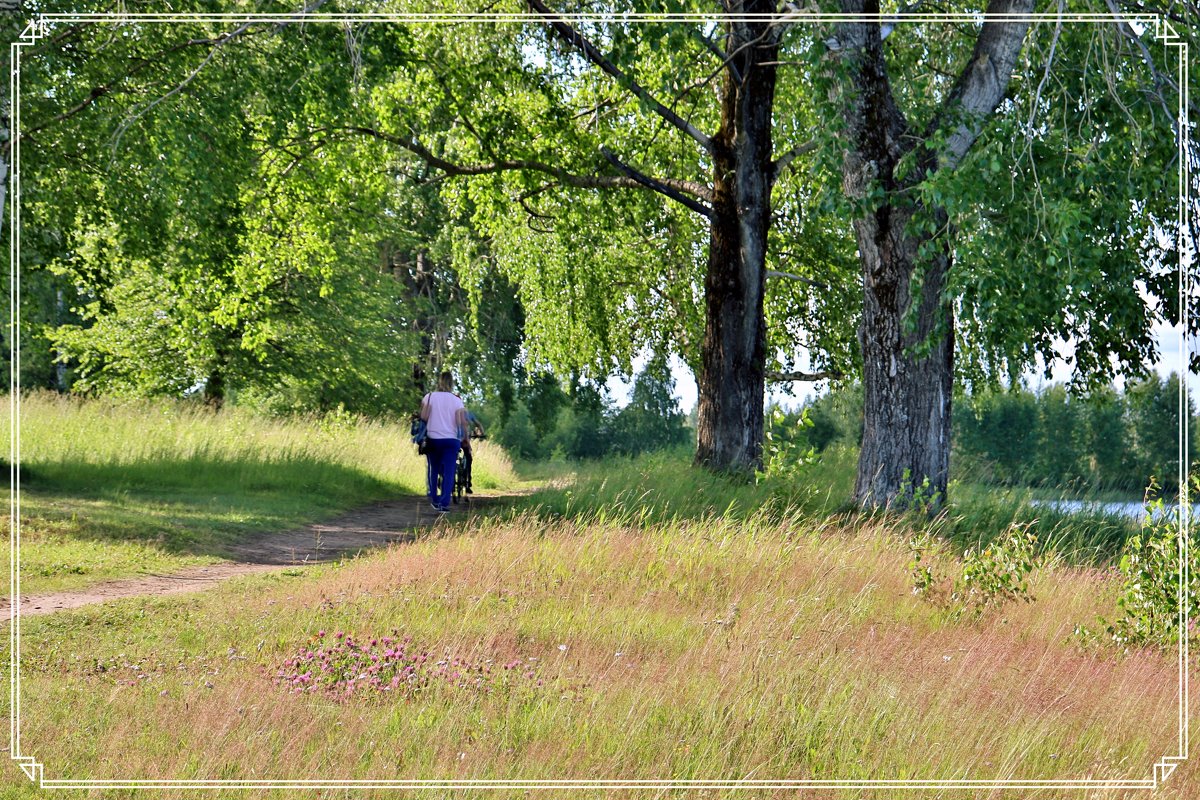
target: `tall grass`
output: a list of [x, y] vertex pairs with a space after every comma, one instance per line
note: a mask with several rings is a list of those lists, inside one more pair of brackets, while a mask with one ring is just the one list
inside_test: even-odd
[[[840, 447], [827, 450], [816, 463], [807, 465], [786, 476], [743, 479], [692, 468], [689, 454], [681, 451], [579, 464], [575, 472], [522, 501], [520, 509], [537, 509], [544, 515], [590, 521], [622, 520], [634, 525], [683, 519], [746, 518], [760, 514], [776, 520], [799, 514], [817, 520], [835, 516], [845, 525], [873, 525], [874, 515], [861, 515], [851, 503], [857, 454], [853, 449]], [[1103, 563], [1118, 555], [1124, 542], [1137, 528], [1139, 522], [1098, 512], [1068, 513], [1034, 503], [1035, 495], [1027, 490], [1008, 490], [953, 482], [945, 509], [932, 521], [917, 512], [903, 518], [913, 529], [931, 526], [960, 551], [1000, 538], [1013, 524], [1028, 524], [1038, 536], [1040, 551], [1054, 553], [1072, 563]]]
[[1040, 551], [1054, 554], [1072, 563], [1097, 564], [1111, 561], [1119, 555], [1126, 540], [1140, 528], [1141, 520], [1104, 512], [1098, 509], [1068, 512], [1043, 502], [1049, 494], [1026, 489], [1007, 489], [991, 486], [955, 483], [950, 490], [951, 503], [942, 530], [951, 541], [961, 548], [977, 547], [990, 541], [1015, 524], [1027, 524], [1038, 535]]
[[[48, 777], [84, 779], [174, 778], [347, 779], [868, 779], [974, 780], [1143, 779], [1176, 742], [1176, 661], [1148, 651], [1125, 656], [1081, 652], [1068, 638], [1073, 625], [1112, 608], [1114, 587], [1097, 571], [1052, 566], [1034, 577], [1034, 603], [1007, 606], [975, 623], [959, 624], [909, 592], [904, 532], [894, 519], [850, 528], [761, 512], [745, 516], [631, 525], [623, 521], [548, 521], [536, 515], [478, 520], [341, 567], [311, 567], [304, 577], [258, 576], [194, 598], [128, 601], [25, 622], [22, 747], [45, 762]], [[489, 677], [516, 662], [522, 677], [462, 683], [433, 682], [416, 692], [393, 693], [364, 686], [347, 696], [294, 692], [292, 660], [346, 632], [362, 643], [388, 635], [411, 637], [410, 648], [435, 660], [490, 667]], [[1197, 770], [1186, 764], [1157, 797], [1188, 798]], [[1123, 798], [1123, 791], [1095, 789], [1089, 798]], [[986, 797], [1026, 797], [1028, 793], [981, 790]], [[1044, 791], [1038, 797], [1075, 797], [1079, 790]], [[963, 797], [963, 792], [927, 790], [924, 797]], [[522, 791], [493, 791], [487, 797], [525, 796]], [[828, 791], [828, 797], [858, 797], [858, 791]], [[744, 789], [711, 796], [745, 797]]]
[[[272, 484], [271, 467], [287, 467], [279, 480], [296, 489], [337, 492], [345, 488], [346, 470], [359, 474], [365, 487], [374, 482], [423, 494], [424, 463], [410, 440], [407, 424], [350, 416], [265, 417], [234, 407], [217, 414], [193, 402], [86, 400], [41, 392], [22, 397], [20, 426], [22, 462], [36, 482], [74, 488], [91, 486], [95, 468], [112, 468], [128, 486], [243, 486], [253, 491]], [[476, 444], [475, 479], [480, 488], [496, 488], [517, 482], [509, 460], [499, 447], [484, 442]], [[0, 432], [7, 435], [11, 421], [8, 404], [0, 404]]]
[[853, 452], [840, 449], [828, 451], [822, 460], [789, 477], [743, 478], [692, 468], [690, 451], [678, 450], [577, 464], [575, 471], [566, 478], [560, 478], [522, 502], [521, 508], [536, 508], [546, 515], [586, 519], [632, 519], [643, 522], [723, 517], [737, 520], [764, 513], [779, 519], [782, 514], [800, 512], [817, 518], [848, 508], [853, 482]]

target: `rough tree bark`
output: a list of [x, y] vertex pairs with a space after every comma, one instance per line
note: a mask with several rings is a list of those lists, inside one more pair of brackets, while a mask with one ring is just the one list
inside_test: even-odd
[[[699, 385], [696, 464], [719, 470], [748, 471], [762, 465], [766, 347], [764, 301], [767, 237], [771, 218], [772, 154], [772, 124], [778, 48], [777, 33], [765, 22], [729, 22], [727, 50], [732, 55], [724, 76], [721, 103], [721, 126], [713, 141], [713, 207], [706, 281], [706, 320]], [[774, 12], [774, 1], [751, 0], [745, 4], [744, 13]]]
[[[949, 465], [951, 400], [953, 385], [953, 323], [948, 300], [943, 295], [953, 257], [944, 241], [930, 243], [926, 235], [914, 233], [909, 224], [915, 214], [933, 215], [938, 230], [945, 230], [946, 214], [941, 208], [923, 208], [905, 199], [915, 186], [938, 170], [954, 169], [981, 133], [981, 120], [994, 112], [1004, 95], [1029, 25], [1032, 0], [990, 0], [972, 56], [926, 131], [913, 131], [892, 95], [879, 22], [863, 20], [842, 23], [831, 46], [843, 63], [848, 89], [842, 93], [845, 141], [842, 175], [846, 197], [862, 201], [877, 187], [883, 190], [883, 199], [864, 210], [854, 222], [863, 280], [864, 304], [859, 337], [863, 355], [864, 431], [854, 495], [860, 507], [907, 507], [919, 492], [935, 510], [945, 497]], [[842, 0], [843, 12], [862, 15], [879, 14], [879, 0]], [[901, 158], [915, 150], [916, 168], [901, 179], [895, 173]]]

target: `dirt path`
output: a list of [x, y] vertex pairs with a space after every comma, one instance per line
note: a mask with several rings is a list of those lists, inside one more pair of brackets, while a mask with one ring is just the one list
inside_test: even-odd
[[[475, 495], [470, 505], [455, 506], [450, 515], [440, 519], [423, 497], [406, 497], [353, 510], [333, 519], [288, 531], [256, 535], [231, 549], [231, 561], [165, 575], [149, 575], [98, 583], [83, 589], [21, 598], [20, 616], [45, 614], [126, 597], [177, 594], [208, 589], [231, 577], [335, 560], [343, 556], [397, 542], [413, 541], [422, 527], [463, 521], [471, 512], [495, 504], [502, 496]], [[7, 620], [12, 598], [0, 598], [0, 619]]]

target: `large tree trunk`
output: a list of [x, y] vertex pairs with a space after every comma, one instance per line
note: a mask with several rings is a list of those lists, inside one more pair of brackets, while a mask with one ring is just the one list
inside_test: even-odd
[[[932, 511], [945, 499], [949, 467], [954, 330], [949, 302], [944, 297], [951, 257], [945, 238], [937, 248], [909, 227], [915, 213], [930, 217], [939, 231], [947, 229], [944, 209], [920, 207], [913, 198], [918, 184], [939, 170], [955, 169], [979, 135], [983, 119], [992, 114], [1004, 95], [1029, 24], [1032, 0], [988, 0], [987, 20], [977, 37], [973, 54], [925, 131], [912, 130], [892, 95], [879, 22], [853, 21], [840, 24], [831, 45], [846, 68], [850, 85], [841, 92], [846, 126], [842, 184], [847, 197], [862, 200], [881, 194], [854, 222], [864, 285], [864, 311], [859, 334], [863, 357], [864, 431], [854, 498], [861, 507], [908, 507], [920, 500]], [[879, 0], [842, 0], [843, 12], [858, 15], [879, 14]], [[916, 164], [903, 179], [896, 176], [897, 163], [911, 152]]]
[[[953, 328], [950, 309], [942, 297], [951, 257], [945, 251], [919, 267], [917, 263], [918, 240], [903, 231], [910, 216], [887, 206], [881, 213], [854, 222], [862, 266], [864, 289], [864, 307], [859, 336], [863, 354], [864, 430], [854, 494], [856, 502], [863, 507], [889, 506], [907, 507], [918, 501], [935, 510], [945, 497], [949, 469], [951, 402], [953, 386]], [[916, 297], [911, 292], [915, 271], [920, 278]]]
[[[771, 213], [772, 151], [771, 127], [777, 67], [772, 62], [777, 60], [778, 44], [764, 22], [731, 22], [726, 52], [735, 53], [724, 77], [721, 127], [714, 139], [713, 211], [706, 282], [706, 326], [702, 347], [699, 389], [696, 463], [712, 469], [743, 472], [761, 467], [765, 384], [766, 336], [764, 314], [765, 258]], [[772, 1], [751, 0], [743, 10], [747, 13], [775, 11]]]

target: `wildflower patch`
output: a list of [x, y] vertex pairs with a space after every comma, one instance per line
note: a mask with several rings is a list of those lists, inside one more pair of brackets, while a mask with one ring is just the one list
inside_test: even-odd
[[414, 644], [411, 636], [400, 636], [394, 632], [391, 636], [358, 638], [338, 631], [330, 638], [321, 630], [302, 649], [284, 661], [274, 677], [274, 682], [294, 693], [318, 693], [344, 700], [357, 696], [385, 696], [390, 694], [407, 699], [436, 686], [485, 693], [511, 688], [516, 685], [540, 686], [542, 682], [531, 662], [516, 658], [498, 666], [491, 658], [473, 659], [459, 657], [447, 652], [439, 655]]

